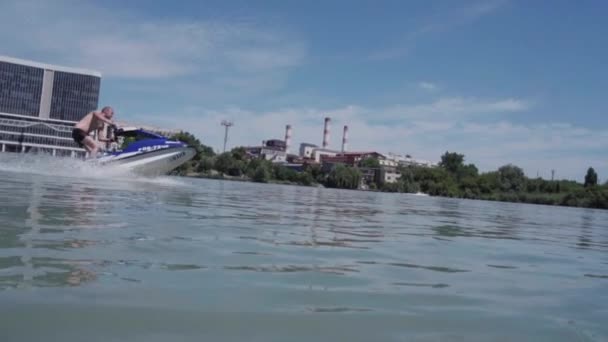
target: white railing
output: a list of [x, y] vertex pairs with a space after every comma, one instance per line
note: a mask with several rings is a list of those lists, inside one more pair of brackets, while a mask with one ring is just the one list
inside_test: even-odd
[[72, 131], [72, 127], [67, 126], [63, 125], [51, 124], [43, 122], [38, 122], [26, 121], [4, 118], [0, 118], [0, 124], [11, 126], [15, 127], [24, 128], [41, 125], [49, 128], [58, 132], [68, 132], [68, 133]]

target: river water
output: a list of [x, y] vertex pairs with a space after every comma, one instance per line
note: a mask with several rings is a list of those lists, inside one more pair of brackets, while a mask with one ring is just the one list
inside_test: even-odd
[[379, 193], [169, 177], [148, 179], [89, 170], [74, 162], [44, 160], [24, 162], [3, 156], [0, 160], [0, 341], [465, 341], [606, 341], [608, 332], [608, 211], [437, 198], [412, 195]]

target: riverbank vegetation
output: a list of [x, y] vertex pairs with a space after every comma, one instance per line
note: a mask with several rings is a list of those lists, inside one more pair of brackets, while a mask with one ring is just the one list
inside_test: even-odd
[[364, 160], [354, 167], [339, 164], [329, 168], [323, 168], [317, 165], [303, 166], [299, 171], [265, 160], [248, 158], [243, 148], [236, 148], [221, 154], [215, 154], [211, 148], [202, 144], [190, 133], [182, 133], [174, 137], [197, 148], [198, 153], [192, 160], [176, 170], [177, 174], [203, 177], [232, 179], [266, 183], [280, 183], [306, 185], [320, 185], [332, 188], [359, 189], [363, 183], [371, 191], [410, 193], [421, 192], [433, 196], [553, 205], [608, 209], [608, 184], [598, 185], [598, 175], [592, 167], [588, 169], [584, 183], [568, 180], [549, 180], [527, 177], [519, 166], [508, 164], [504, 165], [493, 171], [480, 173], [474, 164], [465, 164], [465, 155], [452, 152], [447, 152], [441, 156], [441, 161], [437, 167], [411, 166], [403, 166], [396, 168], [401, 175], [396, 182], [379, 184], [374, 177], [365, 179], [364, 173], [380, 168], [379, 162], [370, 158]]

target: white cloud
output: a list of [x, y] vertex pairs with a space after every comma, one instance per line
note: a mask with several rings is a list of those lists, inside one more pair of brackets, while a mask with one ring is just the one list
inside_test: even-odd
[[472, 22], [482, 17], [493, 13], [506, 4], [508, 0], [489, 0], [485, 1], [477, 1], [463, 6], [450, 8], [445, 11], [438, 11], [423, 20], [421, 24], [416, 28], [407, 32], [397, 41], [391, 45], [373, 52], [369, 56], [370, 60], [382, 61], [401, 58], [405, 57], [413, 51], [416, 41], [426, 35], [436, 32], [444, 32], [456, 27], [462, 25]]
[[493, 100], [458, 97], [443, 97], [429, 103], [418, 104], [414, 105], [399, 105], [390, 107], [383, 111], [383, 115], [377, 115], [380, 117], [404, 118], [408, 119], [419, 118], [445, 118], [460, 119], [477, 115], [488, 115], [500, 113], [520, 112], [529, 109], [531, 104], [524, 100], [508, 98], [508, 99]]
[[418, 84], [419, 88], [420, 88], [427, 91], [434, 91], [438, 90], [438, 86], [436, 84], [429, 82], [421, 82]]
[[[154, 118], [156, 124], [169, 127], [185, 129], [194, 133], [205, 143], [218, 148], [223, 143], [223, 130], [220, 124], [222, 119], [231, 119], [236, 123], [230, 130], [228, 147], [260, 144], [262, 140], [272, 138], [283, 139], [285, 124], [291, 124], [293, 128], [292, 139], [295, 151], [301, 142], [321, 144], [323, 133], [323, 119], [327, 116], [332, 118], [331, 127], [330, 147], [340, 149], [343, 125], [349, 125], [349, 150], [373, 150], [406, 154], [422, 159], [437, 161], [445, 151], [454, 151], [465, 154], [467, 162], [475, 163], [482, 171], [494, 170], [507, 163], [513, 163], [524, 168], [528, 175], [535, 176], [538, 170], [545, 176], [550, 175], [550, 169], [557, 169], [559, 177], [581, 180], [587, 167], [592, 166], [602, 175], [608, 175], [608, 162], [604, 161], [603, 154], [608, 146], [608, 130], [583, 128], [566, 123], [536, 124], [517, 124], [506, 120], [483, 122], [477, 120], [480, 113], [519, 112], [529, 108], [525, 101], [512, 99], [490, 101], [486, 100], [441, 99], [434, 102], [409, 106], [394, 106], [383, 108], [370, 108], [358, 106], [345, 106], [328, 109], [310, 108], [289, 108], [271, 111], [251, 111], [236, 107], [219, 110], [211, 110], [200, 107], [194, 107], [165, 119]], [[132, 116], [132, 120], [144, 120], [143, 116]], [[448, 115], [441, 115], [445, 111], [452, 113]]]
[[101, 71], [105, 77], [138, 78], [156, 78], [189, 75], [199, 72], [229, 74], [236, 78], [245, 73], [256, 73], [296, 66], [303, 62], [306, 52], [306, 45], [281, 28], [273, 30], [249, 23], [215, 20], [198, 21], [178, 20], [160, 20], [150, 21], [133, 13], [119, 12], [90, 4], [64, 0], [50, 2], [26, 1], [8, 1], [0, 3], [0, 37], [5, 47], [23, 57], [40, 55], [45, 61], [84, 67]]
[[495, 11], [499, 8], [505, 5], [509, 1], [505, 0], [491, 0], [487, 1], [480, 1], [462, 9], [462, 16], [466, 18], [473, 19], [477, 18]]

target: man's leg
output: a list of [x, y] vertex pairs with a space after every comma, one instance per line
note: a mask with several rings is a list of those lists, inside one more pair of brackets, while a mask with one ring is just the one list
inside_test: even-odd
[[82, 142], [85, 148], [90, 155], [90, 158], [95, 158], [97, 155], [98, 147], [96, 143], [90, 136], [86, 136], [83, 140]]

